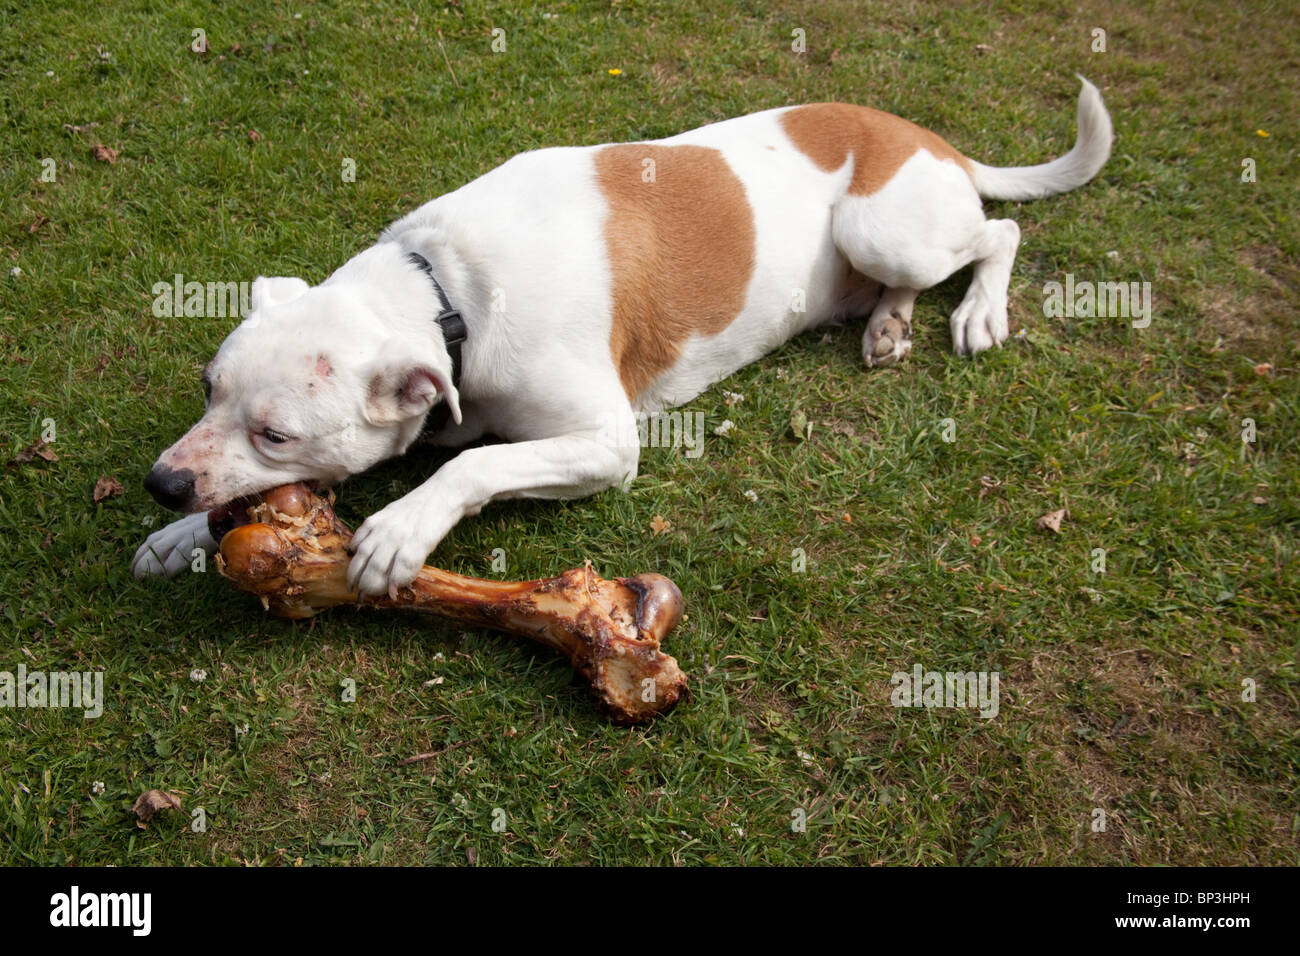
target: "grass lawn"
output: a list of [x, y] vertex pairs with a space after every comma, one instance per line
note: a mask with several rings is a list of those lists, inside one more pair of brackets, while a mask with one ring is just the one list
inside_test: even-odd
[[[38, 441], [52, 419], [56, 458], [0, 466], [0, 669], [103, 671], [105, 713], [0, 708], [0, 862], [62, 864], [763, 863], [767, 864], [1298, 864], [1300, 391], [1297, 386], [1300, 22], [1290, 12], [1244, 13], [1210, 2], [936, 5], [893, 2], [442, 4], [331, 2], [200, 4], [7, 2], [0, 62], [0, 429], [6, 461]], [[128, 560], [163, 515], [140, 485], [151, 463], [201, 412], [200, 370], [234, 322], [154, 316], [152, 287], [173, 277], [225, 282], [283, 273], [319, 282], [399, 215], [530, 148], [652, 138], [773, 106], [839, 98], [897, 112], [934, 129], [971, 157], [996, 166], [1045, 162], [1073, 142], [1077, 70], [1101, 87], [1117, 128], [1112, 160], [1092, 184], [1055, 200], [988, 205], [1024, 230], [1011, 288], [1013, 340], [973, 361], [951, 355], [946, 321], [970, 282], [968, 269], [919, 299], [916, 349], [899, 367], [868, 372], [860, 359], [861, 322], [801, 337], [692, 402], [710, 434], [701, 457], [650, 447], [631, 489], [565, 503], [505, 503], [459, 525], [431, 559], [455, 571], [493, 578], [492, 550], [504, 549], [508, 578], [546, 577], [590, 558], [604, 577], [656, 570], [680, 584], [689, 616], [664, 645], [692, 675], [693, 699], [647, 730], [609, 726], [562, 660], [502, 636], [397, 614], [337, 611], [302, 625], [276, 621], [209, 571], [136, 583]], [[892, 673], [923, 669], [999, 673], [1000, 712], [891, 707]], [[1074, 280], [1150, 282], [1154, 319], [1044, 316], [1044, 283]], [[436, 459], [419, 451], [343, 486], [338, 510], [354, 524], [428, 475]], [[150, 787], [179, 794], [185, 808], [137, 829], [127, 808]], [[92, 502], [101, 475], [121, 481], [121, 495]], [[1036, 528], [1038, 517], [1065, 508], [1059, 534]], [[456, 745], [438, 758], [402, 767], [403, 757]], [[205, 30], [208, 53], [191, 51], [194, 28]]]

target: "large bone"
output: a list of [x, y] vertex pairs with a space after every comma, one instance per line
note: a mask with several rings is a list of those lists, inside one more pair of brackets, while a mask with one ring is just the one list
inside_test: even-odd
[[589, 682], [616, 723], [640, 724], [672, 709], [686, 689], [687, 678], [673, 658], [659, 651], [660, 641], [682, 617], [682, 596], [677, 586], [666, 577], [651, 573], [607, 581], [595, 575], [589, 563], [549, 579], [524, 582], [499, 582], [462, 576], [425, 565], [412, 584], [389, 595], [361, 598], [346, 583], [351, 531], [335, 516], [330, 502], [299, 484], [274, 489], [247, 510], [249, 522], [228, 530], [231, 514], [209, 516], [214, 536], [220, 539], [219, 571], [241, 589], [259, 596], [270, 613], [286, 618], [307, 618], [329, 607], [344, 604], [415, 609], [521, 636], [544, 644], [564, 655]]

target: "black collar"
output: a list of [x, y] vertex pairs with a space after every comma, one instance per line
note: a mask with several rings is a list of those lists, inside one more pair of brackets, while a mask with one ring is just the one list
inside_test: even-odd
[[452, 383], [455, 388], [459, 389], [462, 364], [462, 343], [467, 339], [467, 327], [459, 312], [452, 307], [443, 289], [434, 274], [432, 266], [428, 260], [419, 253], [409, 251], [408, 259], [427, 274], [432, 283], [440, 305], [440, 310], [435, 319], [441, 330], [452, 365]]

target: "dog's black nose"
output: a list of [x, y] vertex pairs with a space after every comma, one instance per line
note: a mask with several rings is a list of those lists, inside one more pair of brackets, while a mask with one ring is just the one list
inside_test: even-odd
[[175, 471], [156, 467], [149, 473], [144, 482], [145, 488], [158, 503], [173, 511], [185, 511], [194, 492], [195, 476], [191, 471], [184, 469]]

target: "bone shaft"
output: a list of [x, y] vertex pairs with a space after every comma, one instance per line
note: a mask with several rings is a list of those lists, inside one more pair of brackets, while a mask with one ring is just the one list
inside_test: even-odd
[[581, 638], [574, 632], [581, 615], [595, 600], [609, 613], [616, 598], [606, 581], [593, 592], [564, 587], [565, 582], [559, 579], [518, 582], [498, 582], [463, 576], [429, 566], [422, 568], [412, 585], [399, 591], [396, 598], [385, 595], [359, 598], [346, 586], [346, 562], [334, 561], [322, 569], [326, 572], [312, 587], [314, 605], [359, 603], [379, 608], [403, 608], [436, 615], [517, 635], [542, 643], [570, 657], [581, 648]]
[[485, 581], [456, 575], [426, 566], [408, 591], [403, 589], [396, 601], [385, 596], [364, 602], [381, 606], [404, 607], [494, 629], [540, 642], [570, 657], [580, 646], [580, 640], [565, 624], [575, 620], [582, 609], [577, 602], [568, 602], [558, 609], [560, 613], [549, 612], [538, 607], [539, 587], [548, 583], [543, 581], [514, 583]]

